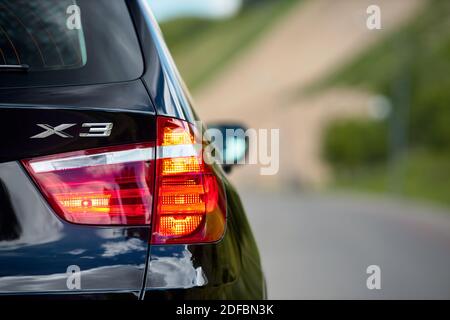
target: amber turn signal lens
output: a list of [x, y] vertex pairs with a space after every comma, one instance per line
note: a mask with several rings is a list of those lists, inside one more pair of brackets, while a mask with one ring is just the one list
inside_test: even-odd
[[202, 146], [198, 147], [195, 143], [199, 138], [191, 125], [183, 121], [169, 118], [161, 117], [158, 121], [158, 128], [156, 196], [155, 214], [153, 220], [153, 229], [152, 244], [173, 244], [208, 243], [215, 242], [221, 239], [225, 231], [226, 219], [226, 204], [225, 195], [222, 183], [215, 174], [212, 168], [203, 162]]

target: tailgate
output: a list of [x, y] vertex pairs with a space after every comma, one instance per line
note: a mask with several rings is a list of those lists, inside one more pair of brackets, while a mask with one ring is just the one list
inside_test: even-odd
[[0, 233], [0, 294], [73, 293], [82, 294], [96, 292], [131, 292], [138, 295], [143, 286], [150, 233], [150, 225], [100, 226], [81, 225], [69, 222], [59, 216], [25, 168], [22, 160], [101, 148], [153, 142], [155, 138], [155, 115], [146, 91], [141, 82], [137, 81], [131, 83], [68, 88], [13, 90], [0, 90], [0, 136]]

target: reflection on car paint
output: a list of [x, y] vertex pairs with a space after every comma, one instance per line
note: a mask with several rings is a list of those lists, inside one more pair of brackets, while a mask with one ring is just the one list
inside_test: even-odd
[[150, 258], [149, 269], [147, 281], [147, 288], [156, 289], [187, 288], [202, 286], [207, 284], [206, 276], [203, 271], [202, 267], [195, 268], [192, 253], [188, 250], [188, 246], [182, 245], [177, 246], [156, 246], [152, 248], [152, 254]]

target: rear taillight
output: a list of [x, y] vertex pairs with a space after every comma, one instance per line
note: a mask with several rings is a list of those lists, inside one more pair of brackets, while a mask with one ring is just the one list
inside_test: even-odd
[[143, 225], [150, 224], [152, 203], [154, 163], [154, 146], [150, 144], [135, 145], [100, 149], [70, 153], [24, 161], [25, 166], [56, 213], [62, 218], [72, 223], [94, 225]]
[[161, 117], [158, 121], [155, 208], [152, 244], [184, 243], [207, 243], [219, 241], [224, 234], [226, 222], [226, 204], [223, 186], [210, 166], [203, 161], [203, 152], [202, 141], [194, 127], [184, 121]]
[[219, 241], [225, 232], [226, 220], [226, 203], [223, 185], [216, 175], [212, 167], [203, 161], [203, 142], [194, 127], [186, 122], [171, 118], [159, 117], [157, 123], [157, 134], [156, 149], [154, 143], [142, 144], [98, 149], [69, 153], [23, 161], [24, 165], [56, 213], [62, 218], [72, 223], [91, 225], [152, 225], [152, 244], [178, 244], [209, 243]]

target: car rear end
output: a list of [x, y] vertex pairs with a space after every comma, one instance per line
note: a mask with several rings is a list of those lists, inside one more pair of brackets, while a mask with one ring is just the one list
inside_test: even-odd
[[197, 119], [190, 105], [190, 101], [145, 1], [99, 0], [48, 0], [30, 1], [0, 0], [0, 225], [0, 296], [7, 297], [146, 298], [263, 298], [264, 292], [263, 279], [256, 247], [239, 198], [218, 165], [205, 162], [204, 151], [209, 142], [203, 138], [202, 128], [193, 124]]

